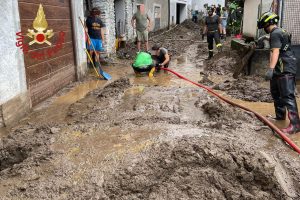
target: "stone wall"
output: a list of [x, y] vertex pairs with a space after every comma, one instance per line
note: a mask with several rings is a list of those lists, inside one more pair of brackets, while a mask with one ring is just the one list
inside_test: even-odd
[[[98, 7], [101, 11], [101, 18], [105, 24], [106, 26], [106, 31], [105, 35], [106, 39], [106, 45], [105, 47], [108, 53], [114, 53], [115, 51], [115, 44], [116, 32], [115, 28], [116, 26], [115, 17], [114, 0], [92, 0], [92, 6], [94, 7]], [[134, 36], [133, 29], [131, 25], [131, 20], [132, 16], [136, 9], [132, 2], [132, 0], [125, 0], [126, 20], [125, 22], [126, 28], [127, 39], [132, 39]]]
[[133, 15], [136, 11], [137, 10], [136, 8], [136, 4], [134, 3], [130, 0], [126, 0], [125, 3], [126, 20], [125, 25], [126, 23], [126, 29], [127, 39], [131, 40], [131, 38], [132, 40], [135, 36], [134, 30], [131, 24], [131, 20]]
[[92, 2], [92, 6], [94, 7], [98, 7], [101, 11], [101, 18], [105, 24], [106, 26], [106, 30], [105, 35], [106, 43], [105, 48], [107, 52], [115, 52], [115, 33], [116, 35], [115, 26], [115, 22], [114, 5], [114, 1], [112, 0], [93, 0]]

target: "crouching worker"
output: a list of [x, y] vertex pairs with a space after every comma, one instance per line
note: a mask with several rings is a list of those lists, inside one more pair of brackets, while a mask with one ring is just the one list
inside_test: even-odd
[[134, 62], [132, 65], [133, 69], [136, 74], [136, 75], [140, 75], [141, 73], [145, 73], [145, 72], [149, 73], [154, 66], [154, 64], [152, 58], [150, 54], [145, 52], [141, 52], [139, 53], [138, 53]]
[[156, 62], [155, 63], [156, 70], [159, 71], [162, 67], [164, 68], [168, 68], [170, 60], [170, 54], [169, 56], [168, 51], [167, 49], [162, 47], [159, 44], [155, 44], [152, 48], [153, 51], [155, 51], [154, 56]]

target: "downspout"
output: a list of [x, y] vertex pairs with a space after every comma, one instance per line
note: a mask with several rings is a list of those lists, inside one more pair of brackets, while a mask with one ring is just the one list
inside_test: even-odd
[[284, 10], [284, 5], [285, 7], [284, 2], [284, 0], [280, 0], [280, 13], [281, 11], [280, 16], [280, 27], [284, 26], [283, 25]]
[[170, 30], [170, 0], [168, 0], [168, 30]]

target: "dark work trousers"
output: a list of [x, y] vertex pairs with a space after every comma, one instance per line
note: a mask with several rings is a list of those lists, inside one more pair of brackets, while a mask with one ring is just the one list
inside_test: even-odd
[[291, 118], [290, 119], [291, 123], [294, 124], [299, 123], [298, 109], [297, 106], [295, 95], [295, 90], [296, 84], [295, 79], [295, 75], [291, 74], [285, 74], [278, 76], [274, 76], [270, 82], [270, 84], [271, 94], [274, 101], [275, 112], [276, 114], [276, 119], [283, 120], [286, 118], [286, 108]]
[[198, 17], [196, 16], [192, 16], [192, 21], [196, 23], [198, 23]]
[[218, 31], [208, 31], [207, 34], [207, 38], [209, 53], [209, 57], [213, 57], [213, 45], [214, 39], [217, 46], [218, 45], [220, 44], [220, 35]]

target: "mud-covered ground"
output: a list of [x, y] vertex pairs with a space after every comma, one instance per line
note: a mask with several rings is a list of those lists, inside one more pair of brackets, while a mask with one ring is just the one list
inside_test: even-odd
[[[60, 107], [52, 107], [51, 112], [58, 113], [63, 110], [63, 115], [47, 118], [43, 109], [39, 111], [44, 120], [41, 120], [34, 114], [22, 123], [11, 130], [9, 136], [0, 138], [0, 199], [115, 199], [119, 200], [152, 199], [278, 199], [296, 200], [300, 198], [300, 157], [251, 114], [224, 103], [202, 90], [191, 85], [179, 83], [177, 77], [161, 72], [152, 79], [145, 77], [135, 77], [131, 74], [127, 74], [88, 93], [86, 97], [74, 103], [64, 104]], [[208, 63], [203, 61], [204, 56], [200, 43], [186, 45], [182, 56], [174, 57], [173, 62], [182, 65], [171, 68], [190, 75], [195, 79], [204, 78], [203, 82], [219, 90], [225, 91], [226, 95], [251, 101], [261, 101], [262, 97], [256, 91], [261, 89], [259, 78], [255, 79], [241, 77], [235, 81], [230, 75], [233, 65], [230, 60], [235, 60], [239, 57], [230, 57], [228, 53], [221, 53]], [[196, 63], [184, 63], [186, 56]], [[118, 70], [122, 71], [130, 69], [130, 66]], [[250, 92], [245, 92], [245, 88]]]
[[[154, 33], [150, 35], [149, 42], [150, 49], [155, 44], [159, 44], [163, 47], [168, 49], [170, 55], [174, 56], [178, 56], [182, 54], [186, 48], [192, 44], [203, 42], [200, 35], [201, 31], [200, 30], [201, 28], [199, 24], [196, 24], [191, 21], [187, 20], [180, 25], [173, 27], [169, 30], [165, 29]], [[121, 48], [117, 53], [117, 57], [124, 59], [134, 59], [136, 55], [137, 50], [135, 44], [131, 42], [126, 43], [126, 48]], [[144, 46], [141, 47], [144, 48]]]
[[[216, 54], [212, 59], [205, 62], [205, 68], [202, 74], [202, 78], [199, 82], [214, 89], [224, 91], [230, 96], [234, 98], [241, 99], [246, 101], [257, 102], [272, 102], [272, 98], [270, 94], [269, 86], [266, 82], [263, 77], [255, 75], [245, 76], [244, 71], [242, 71], [238, 78], [234, 79], [233, 75], [236, 69], [241, 61], [242, 53], [230, 49], [230, 43], [225, 41], [223, 52], [215, 52]], [[203, 50], [199, 48], [198, 52], [199, 56]], [[201, 44], [199, 47], [203, 46]]]

